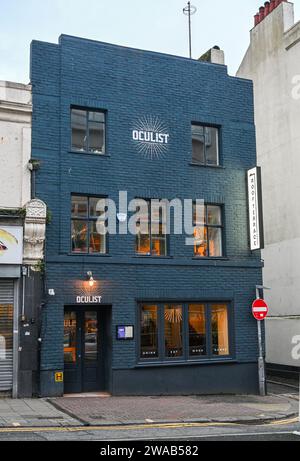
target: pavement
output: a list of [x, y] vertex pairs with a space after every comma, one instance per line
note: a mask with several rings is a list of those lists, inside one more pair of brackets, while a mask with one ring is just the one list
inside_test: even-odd
[[61, 411], [57, 409], [45, 399], [20, 399], [16, 400], [8, 398], [0, 398], [0, 428], [9, 427], [15, 428], [22, 427], [65, 427], [78, 426], [78, 421]]
[[299, 401], [296, 395], [272, 395], [264, 397], [247, 395], [223, 396], [174, 396], [156, 397], [110, 397], [104, 396], [68, 397], [52, 399], [51, 403], [58, 409], [75, 418], [87, 426], [107, 426], [137, 424], [166, 423], [227, 422], [252, 423], [261, 423], [293, 417], [299, 415]]
[[261, 424], [296, 417], [299, 413], [299, 394], [297, 388], [286, 387], [273, 383], [269, 388], [269, 395], [265, 397], [249, 395], [187, 396], [133, 397], [112, 397], [106, 394], [93, 394], [64, 396], [63, 398], [43, 399], [23, 399], [15, 400], [7, 398], [0, 398], [0, 429], [7, 427], [15, 428], [62, 427], [99, 427], [112, 426], [164, 424], [173, 423], [226, 423]]

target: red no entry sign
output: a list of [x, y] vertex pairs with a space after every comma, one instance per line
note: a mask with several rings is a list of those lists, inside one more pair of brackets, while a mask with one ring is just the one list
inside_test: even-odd
[[255, 319], [261, 321], [265, 319], [267, 317], [269, 309], [267, 303], [262, 299], [257, 299], [253, 302], [252, 307], [252, 312]]

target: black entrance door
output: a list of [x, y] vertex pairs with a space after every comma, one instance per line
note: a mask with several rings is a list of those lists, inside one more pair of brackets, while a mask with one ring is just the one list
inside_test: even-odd
[[107, 330], [108, 316], [106, 311], [102, 309], [89, 308], [83, 309], [69, 308], [65, 310], [64, 319], [64, 349], [65, 393], [75, 393], [99, 391], [107, 390], [107, 375], [108, 345]]

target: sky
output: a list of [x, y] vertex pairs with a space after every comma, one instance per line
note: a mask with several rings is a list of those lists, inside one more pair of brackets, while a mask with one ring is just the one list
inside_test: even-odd
[[[188, 56], [188, 22], [182, 11], [188, 0], [25, 0], [0, 0], [0, 79], [25, 83], [29, 83], [29, 66], [30, 44], [33, 39], [57, 43], [61, 34], [73, 35], [115, 44], [181, 56]], [[253, 16], [265, 0], [191, 0], [192, 4], [197, 7], [197, 13], [192, 17], [193, 37], [193, 58], [198, 58], [214, 45], [220, 46], [225, 52], [225, 59], [231, 75], [235, 74], [249, 44], [249, 32], [253, 25]], [[295, 20], [300, 20], [300, 0], [295, 0]]]

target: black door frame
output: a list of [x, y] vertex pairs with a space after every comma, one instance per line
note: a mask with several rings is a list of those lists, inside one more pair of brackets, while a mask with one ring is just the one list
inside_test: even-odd
[[[64, 305], [64, 312], [76, 312], [76, 364], [64, 364], [65, 378], [65, 393], [76, 393], [110, 391], [111, 386], [112, 334], [111, 322], [112, 310], [112, 305], [91, 304], [89, 305]], [[98, 353], [97, 376], [97, 385], [93, 388], [89, 386], [89, 382], [86, 379], [88, 372], [88, 367], [85, 363], [84, 359], [85, 335], [85, 312], [96, 312], [98, 323]]]

